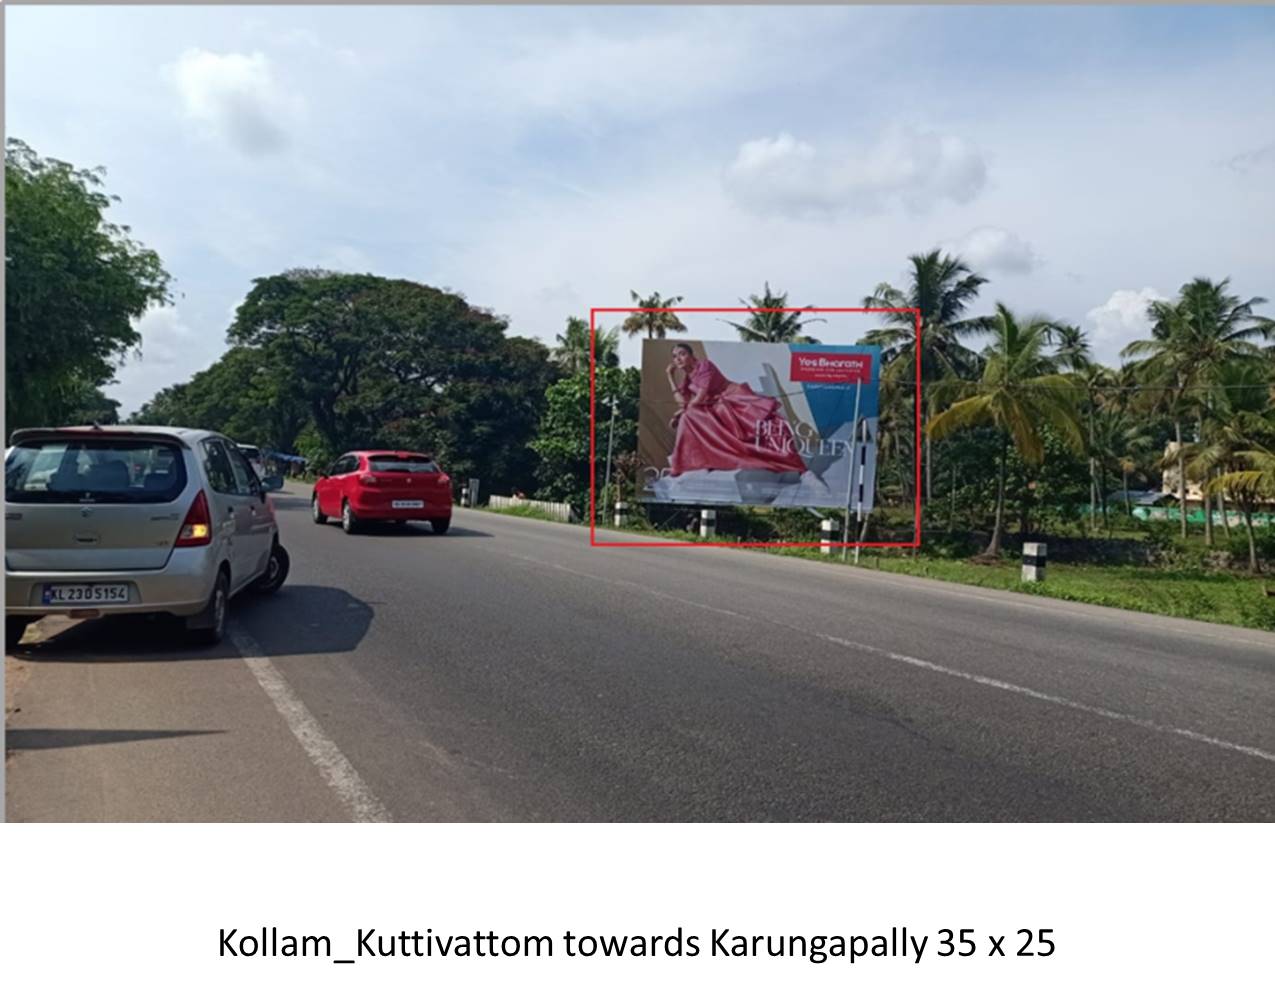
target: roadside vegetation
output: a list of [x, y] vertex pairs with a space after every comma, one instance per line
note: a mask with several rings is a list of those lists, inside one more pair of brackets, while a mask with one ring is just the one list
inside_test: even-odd
[[[914, 501], [922, 505], [922, 551], [864, 552], [864, 566], [1194, 618], [1273, 628], [1267, 581], [1275, 559], [1275, 330], [1261, 297], [1247, 296], [1223, 277], [1191, 276], [1172, 297], [1148, 305], [1149, 334], [1126, 346], [1119, 369], [1097, 362], [1086, 333], [1062, 316], [1012, 309], [960, 258], [935, 250], [911, 256], [904, 285], [879, 284], [862, 298], [864, 306], [920, 309], [919, 342], [910, 314], [888, 315], [863, 341], [883, 347], [876, 509], [855, 535], [867, 540], [911, 540]], [[608, 524], [614, 501], [635, 497], [639, 372], [619, 367], [620, 336], [662, 338], [687, 332], [676, 314], [651, 312], [685, 302], [681, 296], [633, 290], [634, 314], [595, 333], [597, 461], [589, 460], [590, 330], [581, 314], [567, 315], [561, 328], [519, 328], [555, 342], [552, 348], [462, 294], [398, 278], [293, 268], [253, 279], [225, 332], [226, 354], [187, 381], [164, 386], [129, 420], [217, 429], [275, 451], [303, 455], [314, 469], [351, 447], [383, 446], [432, 451], [458, 480], [477, 476], [485, 493], [524, 491], [534, 498], [568, 502], [586, 519], [591, 480], [599, 492], [599, 524]], [[44, 158], [17, 139], [6, 142], [7, 426], [119, 421], [117, 405], [104, 394], [122, 360], [142, 346], [135, 322], [148, 308], [170, 300], [170, 278], [157, 254], [134, 241], [115, 213], [126, 209], [106, 192], [104, 172]], [[819, 520], [804, 511], [720, 510], [719, 537], [728, 540], [819, 540]], [[757, 311], [728, 329], [745, 341], [814, 342], [818, 321]], [[1180, 513], [1159, 524], [1134, 518], [1136, 492], [1164, 488], [1183, 504], [1191, 491], [1197, 523]], [[1016, 557], [1024, 540], [1044, 540], [1051, 549], [1046, 583], [1020, 587]], [[687, 511], [639, 506], [632, 509], [634, 530], [686, 535]], [[760, 311], [789, 306], [787, 294], [767, 283], [742, 296]], [[920, 450], [916, 450], [914, 366], [922, 368]], [[505, 511], [536, 517], [534, 506]]]

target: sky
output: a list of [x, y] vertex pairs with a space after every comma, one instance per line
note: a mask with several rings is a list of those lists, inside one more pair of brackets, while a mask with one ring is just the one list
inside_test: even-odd
[[[304, 265], [406, 278], [462, 293], [472, 303], [508, 317], [511, 332], [553, 343], [569, 316], [630, 304], [630, 290], [683, 296], [686, 307], [734, 306], [768, 282], [795, 306], [854, 307], [882, 280], [904, 286], [908, 255], [938, 247], [957, 252], [990, 281], [974, 309], [989, 313], [996, 302], [1077, 324], [1091, 333], [1098, 358], [1117, 365], [1121, 346], [1146, 333], [1145, 306], [1197, 276], [1228, 277], [1241, 296], [1275, 296], [1275, 8], [749, 7], [97, 7], [20, 7], [6, 10], [5, 130], [47, 156], [106, 169], [112, 219], [159, 253], [174, 278], [173, 301], [138, 320], [144, 344], [106, 391], [128, 411], [218, 359], [233, 312], [256, 278]], [[848, 321], [811, 329], [828, 343], [849, 343], [863, 328]], [[693, 337], [729, 337], [732, 331], [709, 316], [685, 317]], [[636, 365], [639, 342], [625, 341], [621, 359]]]

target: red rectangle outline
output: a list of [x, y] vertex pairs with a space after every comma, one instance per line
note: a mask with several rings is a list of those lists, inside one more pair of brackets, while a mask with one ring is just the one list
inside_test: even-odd
[[[922, 444], [921, 427], [921, 316], [919, 308], [809, 307], [762, 308], [737, 307], [721, 308], [687, 307], [649, 308], [638, 307], [596, 307], [590, 309], [590, 530], [590, 546], [595, 547], [716, 547], [742, 548], [757, 547], [919, 548], [921, 544], [921, 476], [920, 455]], [[692, 541], [597, 541], [596, 533], [596, 315], [600, 313], [633, 313], [638, 312], [703, 313], [811, 312], [816, 313], [910, 313], [914, 315], [917, 342], [915, 367], [914, 523], [914, 539], [910, 542], [780, 541], [758, 542]]]

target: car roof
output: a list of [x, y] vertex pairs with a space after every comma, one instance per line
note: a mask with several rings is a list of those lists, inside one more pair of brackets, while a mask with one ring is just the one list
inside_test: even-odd
[[28, 439], [46, 437], [69, 433], [80, 435], [111, 437], [124, 437], [142, 435], [151, 435], [175, 438], [189, 444], [213, 437], [222, 438], [226, 436], [214, 431], [174, 426], [130, 425], [78, 425], [74, 426], [29, 428], [16, 430], [10, 438], [10, 444], [16, 444]]
[[419, 458], [429, 460], [434, 460], [434, 455], [416, 451], [384, 449], [356, 449], [347, 453], [367, 457], [387, 456], [403, 458]]

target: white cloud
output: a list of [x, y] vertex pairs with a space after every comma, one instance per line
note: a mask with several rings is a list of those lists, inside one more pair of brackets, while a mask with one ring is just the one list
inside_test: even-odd
[[133, 325], [142, 336], [141, 349], [142, 355], [147, 364], [169, 366], [174, 364], [182, 357], [189, 347], [193, 332], [183, 320], [176, 307], [162, 305], [149, 308]]
[[121, 415], [131, 414], [162, 388], [189, 379], [192, 374], [211, 363], [225, 347], [219, 336], [200, 336], [188, 323], [177, 307], [161, 305], [151, 307], [132, 324], [141, 335], [140, 358], [130, 353], [117, 371], [114, 383], [106, 390], [107, 394], [121, 402]]
[[1118, 290], [1112, 293], [1107, 302], [1088, 311], [1086, 317], [1092, 328], [1091, 341], [1095, 355], [1102, 362], [1114, 365], [1122, 364], [1118, 352], [1133, 340], [1149, 336], [1152, 323], [1147, 314], [1148, 305], [1153, 301], [1167, 299], [1164, 295], [1152, 288], [1147, 287], [1140, 290]]
[[305, 109], [301, 96], [289, 92], [278, 82], [269, 59], [262, 52], [221, 54], [201, 49], [188, 49], [170, 69], [170, 76], [181, 100], [185, 116], [204, 128], [211, 136], [229, 143], [248, 156], [260, 156], [280, 151], [288, 142], [288, 125]]
[[1267, 145], [1241, 153], [1228, 160], [1227, 165], [1236, 172], [1247, 173], [1256, 168], [1275, 165], [1275, 142]]
[[[557, 26], [516, 29], [511, 39], [483, 45], [486, 64], [482, 73], [468, 72], [473, 56], [466, 45], [462, 81], [449, 96], [470, 112], [544, 113], [586, 125], [623, 119], [629, 123], [659, 119], [681, 110], [704, 111], [721, 101], [752, 93], [765, 93], [779, 79], [790, 82], [827, 64], [827, 52], [810, 53], [806, 59], [794, 60], [786, 43], [799, 44], [807, 35], [786, 13], [756, 9], [746, 18], [727, 10], [691, 7], [674, 15], [643, 11], [641, 26], [609, 28], [612, 17], [600, 15], [565, 30]], [[837, 23], [847, 15], [840, 11], [819, 11], [806, 15], [820, 22]]]
[[983, 274], [995, 272], [1010, 274], [1028, 274], [1038, 265], [1039, 259], [1031, 245], [1020, 237], [1004, 229], [995, 227], [981, 227], [973, 230], [957, 241], [944, 243], [941, 247], [945, 251], [959, 256], [975, 271]]
[[845, 148], [822, 153], [813, 145], [787, 134], [745, 142], [726, 172], [725, 187], [740, 204], [759, 213], [774, 213], [801, 217], [820, 216], [829, 217], [842, 212], [875, 213], [897, 203], [914, 212], [924, 212], [943, 201], [968, 204], [986, 185], [987, 166], [980, 152], [956, 136], [898, 128], [868, 148]]

